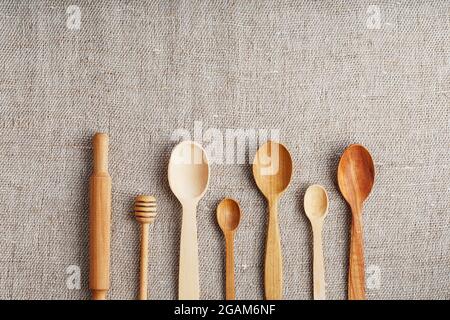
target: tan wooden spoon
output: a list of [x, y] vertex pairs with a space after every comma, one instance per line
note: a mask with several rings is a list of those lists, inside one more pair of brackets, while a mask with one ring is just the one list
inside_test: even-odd
[[287, 188], [290, 182], [292, 173], [292, 161], [288, 150], [281, 144], [271, 141], [267, 141], [257, 152], [253, 164], [253, 173], [257, 186], [266, 198], [269, 206], [268, 232], [267, 233], [264, 277], [265, 281], [265, 298], [269, 300], [277, 300], [282, 299], [282, 260], [280, 236], [278, 221], [278, 202], [282, 194]]
[[179, 300], [198, 300], [200, 296], [199, 273], [198, 246], [196, 217], [197, 205], [207, 190], [209, 179], [210, 170], [206, 153], [200, 145], [191, 141], [184, 141], [179, 144], [173, 149], [169, 163], [168, 172], [168, 177], [170, 188], [182, 205], [183, 209], [180, 248], [179, 277]]
[[241, 211], [238, 203], [234, 200], [229, 198], [224, 198], [219, 204], [217, 208], [217, 217], [218, 223], [224, 234], [226, 247], [226, 300], [235, 300], [234, 268], [234, 238], [235, 232], [239, 224], [241, 217]]
[[355, 144], [349, 146], [344, 152], [340, 160], [338, 170], [338, 185], [343, 196], [350, 206], [352, 214], [351, 237], [350, 244], [349, 267], [348, 299], [352, 300], [361, 300], [365, 299], [365, 278], [362, 213], [363, 204], [371, 192], [375, 178], [375, 172], [373, 160], [368, 150], [360, 145]]
[[305, 212], [311, 223], [313, 232], [313, 276], [314, 298], [316, 300], [326, 300], [325, 285], [325, 279], [324, 264], [322, 240], [322, 231], [324, 220], [328, 212], [328, 198], [326, 190], [321, 185], [312, 185], [306, 191], [304, 199], [304, 206]]

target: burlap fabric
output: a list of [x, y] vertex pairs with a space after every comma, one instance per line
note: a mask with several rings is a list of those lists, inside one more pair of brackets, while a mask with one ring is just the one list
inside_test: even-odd
[[[227, 129], [280, 130], [280, 138], [291, 151], [295, 169], [292, 184], [281, 201], [279, 210], [284, 261], [284, 298], [309, 300], [312, 296], [312, 234], [302, 206], [304, 191], [311, 183], [323, 184], [329, 192], [330, 208], [324, 228], [324, 247], [328, 298], [346, 299], [349, 228], [349, 211], [335, 184], [338, 158], [348, 143], [363, 143], [373, 154], [377, 169], [376, 185], [364, 211], [366, 261], [369, 299], [450, 299], [449, 123], [450, 71], [450, 4], [446, 1], [81, 1], [10, 1], [0, 1], [0, 299], [88, 299], [88, 217], [87, 182], [91, 169], [91, 137], [96, 130], [110, 133], [110, 170], [113, 180], [113, 202], [111, 299], [135, 299], [138, 281], [139, 226], [130, 214], [134, 196], [146, 192], [157, 197], [159, 214], [150, 231], [149, 287], [151, 299], [176, 299], [181, 208], [167, 184], [167, 165], [176, 129], [185, 129], [193, 135], [195, 120], [204, 133], [213, 128], [225, 138]], [[222, 299], [224, 283], [223, 238], [215, 220], [215, 207], [224, 196], [235, 197], [242, 205], [243, 219], [236, 236], [236, 286], [238, 299], [261, 299], [266, 216], [265, 200], [256, 188], [249, 164], [213, 164], [209, 191], [199, 205], [198, 215], [201, 294], [203, 299]], [[81, 273], [81, 289], [68, 285], [78, 265]]]

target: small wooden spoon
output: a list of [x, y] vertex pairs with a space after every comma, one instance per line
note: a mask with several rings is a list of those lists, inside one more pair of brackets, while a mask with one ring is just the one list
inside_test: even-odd
[[365, 278], [362, 213], [363, 204], [371, 192], [375, 178], [375, 172], [373, 160], [368, 150], [360, 145], [355, 144], [349, 146], [344, 152], [340, 160], [338, 170], [338, 185], [343, 196], [350, 206], [352, 214], [351, 239], [350, 243], [348, 297], [351, 300], [365, 300]]
[[278, 203], [279, 199], [288, 186], [290, 182], [292, 174], [292, 161], [288, 150], [281, 144], [271, 141], [267, 141], [257, 152], [253, 164], [253, 172], [256, 183], [258, 187], [268, 201], [269, 207], [268, 232], [267, 233], [265, 263], [265, 298], [269, 300], [277, 300], [282, 299], [282, 259], [280, 237], [280, 233], [278, 223]]
[[190, 141], [184, 141], [179, 144], [173, 149], [169, 163], [168, 174], [169, 186], [182, 205], [183, 211], [180, 246], [179, 279], [179, 300], [198, 300], [200, 297], [199, 274], [198, 246], [196, 217], [197, 205], [207, 190], [210, 170], [205, 150], [197, 143]]
[[226, 300], [235, 300], [234, 266], [234, 238], [235, 232], [239, 224], [241, 216], [241, 213], [239, 205], [235, 200], [228, 198], [224, 198], [219, 204], [217, 208], [217, 217], [218, 223], [224, 234], [226, 245]]
[[313, 250], [314, 254], [313, 259], [313, 274], [314, 296], [315, 300], [326, 300], [325, 287], [325, 281], [324, 262], [322, 244], [322, 229], [325, 218], [328, 212], [328, 198], [326, 190], [321, 185], [312, 185], [306, 190], [304, 201], [304, 206], [305, 212], [311, 223], [313, 232]]

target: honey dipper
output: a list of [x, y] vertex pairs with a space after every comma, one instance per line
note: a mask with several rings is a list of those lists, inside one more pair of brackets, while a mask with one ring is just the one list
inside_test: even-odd
[[140, 261], [140, 279], [139, 300], [147, 300], [148, 288], [147, 290], [148, 284], [147, 268], [148, 264], [148, 236], [149, 226], [154, 220], [156, 216], [156, 200], [153, 196], [141, 195], [135, 198], [135, 203], [134, 207], [135, 215], [137, 220], [141, 225], [141, 238]]

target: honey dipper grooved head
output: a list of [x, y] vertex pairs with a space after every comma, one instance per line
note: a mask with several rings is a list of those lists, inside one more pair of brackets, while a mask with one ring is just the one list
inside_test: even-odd
[[156, 200], [153, 196], [140, 195], [135, 198], [135, 201], [134, 210], [137, 221], [141, 223], [153, 223], [157, 213], [156, 210]]

